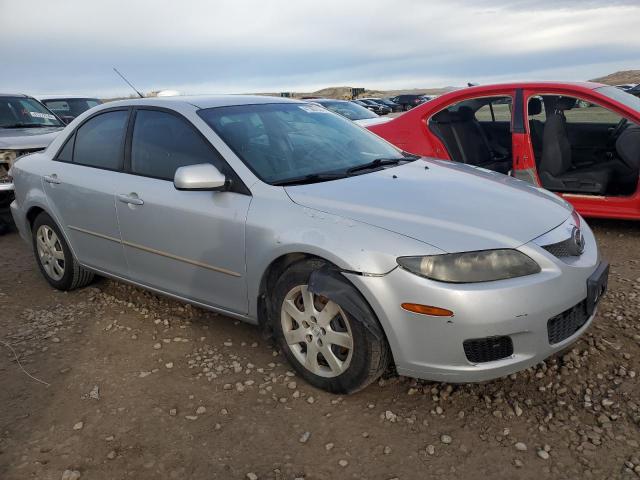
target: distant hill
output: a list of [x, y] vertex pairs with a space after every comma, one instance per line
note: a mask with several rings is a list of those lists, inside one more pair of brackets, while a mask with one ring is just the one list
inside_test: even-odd
[[636, 84], [640, 83], [640, 70], [626, 70], [624, 71], [620, 71], [601, 77], [591, 80], [591, 81], [610, 85], [631, 84]]

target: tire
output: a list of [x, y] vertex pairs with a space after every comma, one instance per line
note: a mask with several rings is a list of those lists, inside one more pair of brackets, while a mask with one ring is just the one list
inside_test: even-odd
[[[310, 274], [326, 264], [320, 260], [303, 260], [290, 266], [280, 277], [275, 286], [270, 319], [275, 338], [288, 360], [301, 377], [314, 386], [332, 393], [347, 394], [363, 389], [382, 375], [389, 363], [390, 353], [384, 334], [374, 335], [368, 326], [347, 313], [336, 303], [307, 291], [307, 285]], [[372, 311], [371, 321], [383, 332]], [[307, 305], [314, 305], [308, 310]]]
[[68, 291], [86, 286], [93, 280], [94, 274], [80, 265], [73, 256], [57, 225], [47, 213], [43, 212], [36, 217], [32, 227], [32, 241], [35, 258], [41, 272], [50, 285], [59, 290]]

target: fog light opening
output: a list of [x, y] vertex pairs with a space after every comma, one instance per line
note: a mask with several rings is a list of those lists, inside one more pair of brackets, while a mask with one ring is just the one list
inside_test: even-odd
[[414, 313], [425, 315], [441, 317], [453, 317], [455, 313], [447, 309], [442, 308], [433, 306], [417, 304], [413, 303], [402, 303], [401, 306], [403, 309]]

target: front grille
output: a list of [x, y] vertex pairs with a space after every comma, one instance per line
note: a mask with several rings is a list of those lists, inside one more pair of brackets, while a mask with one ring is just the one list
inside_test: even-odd
[[548, 340], [550, 344], [556, 344], [570, 337], [585, 324], [589, 317], [586, 306], [586, 300], [583, 300], [582, 302], [554, 317], [548, 320], [547, 324], [548, 336]]
[[467, 359], [473, 363], [483, 363], [498, 360], [509, 357], [513, 354], [513, 344], [511, 338], [507, 336], [495, 336], [476, 339], [471, 339], [463, 341], [463, 346]]
[[541, 247], [543, 248], [556, 257], [559, 258], [574, 256], [579, 256], [580, 254], [578, 251], [573, 238], [568, 238], [566, 240], [552, 244], [543, 246]]

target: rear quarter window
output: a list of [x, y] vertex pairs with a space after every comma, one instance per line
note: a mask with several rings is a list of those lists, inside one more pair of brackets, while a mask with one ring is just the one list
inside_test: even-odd
[[73, 142], [75, 135], [75, 133], [68, 138], [63, 147], [59, 152], [56, 158], [56, 160], [64, 162], [72, 162], [73, 158]]

